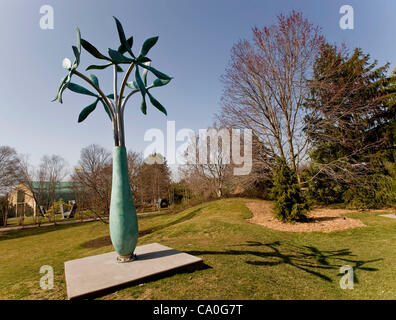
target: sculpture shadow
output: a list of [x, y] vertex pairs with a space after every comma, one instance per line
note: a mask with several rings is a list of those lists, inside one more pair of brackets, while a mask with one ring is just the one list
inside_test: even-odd
[[137, 260], [147, 260], [159, 258], [169, 256], [175, 255], [180, 253], [180, 251], [173, 249], [166, 249], [168, 250], [163, 250], [159, 251], [146, 253], [137, 255]]
[[[264, 243], [256, 241], [248, 241], [244, 244], [236, 245], [237, 246], [246, 248], [239, 250], [211, 251], [187, 251], [187, 253], [194, 255], [234, 255], [248, 257], [252, 256], [258, 258], [253, 260], [246, 260], [246, 264], [263, 267], [270, 267], [285, 264], [313, 275], [327, 282], [332, 282], [334, 281], [320, 270], [338, 270], [334, 275], [339, 275], [339, 268], [345, 265], [350, 265], [354, 271], [354, 281], [358, 284], [358, 279], [355, 272], [359, 270], [368, 272], [378, 271], [378, 269], [366, 265], [373, 262], [381, 261], [382, 258], [367, 260], [360, 260], [352, 253], [350, 249], [328, 250], [320, 250], [313, 246], [298, 246], [293, 244], [277, 241], [269, 243]], [[251, 250], [252, 247], [255, 247], [260, 250]]]
[[[166, 228], [175, 225], [189, 220], [195, 217], [202, 209], [203, 208], [199, 208], [187, 214], [180, 218], [170, 222], [150, 228], [142, 230], [139, 231], [139, 237], [141, 237], [152, 233]], [[107, 246], [112, 244], [111, 240], [109, 235], [105, 235], [107, 236], [104, 236], [87, 241], [81, 244], [81, 247], [86, 248], [99, 248]]]

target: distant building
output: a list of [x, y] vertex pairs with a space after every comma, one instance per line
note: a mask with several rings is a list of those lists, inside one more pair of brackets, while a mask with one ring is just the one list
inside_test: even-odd
[[[37, 200], [41, 203], [36, 203], [36, 202], [31, 191], [25, 184], [21, 183], [11, 192], [10, 197], [10, 203], [16, 216], [36, 216], [39, 211], [39, 206], [48, 206], [48, 201], [49, 197], [48, 192], [48, 182], [44, 182], [34, 181], [33, 186]], [[73, 184], [70, 182], [59, 182], [56, 187], [55, 194], [55, 202], [61, 199], [66, 202], [70, 201], [75, 199], [75, 194], [73, 188]]]

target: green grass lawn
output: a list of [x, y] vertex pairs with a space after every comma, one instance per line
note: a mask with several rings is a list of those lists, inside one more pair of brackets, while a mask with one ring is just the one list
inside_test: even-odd
[[[62, 219], [62, 215], [59, 213], [56, 214], [55, 217], [56, 222], [68, 221], [73, 220], [90, 219], [94, 219], [98, 217], [92, 212], [88, 210], [83, 211], [78, 211], [76, 215], [72, 218]], [[22, 224], [20, 224], [20, 219], [17, 217], [12, 217], [7, 219], [7, 227], [26, 226], [36, 224], [32, 216], [27, 216], [22, 220]], [[151, 208], [147, 208], [139, 209], [138, 214], [150, 213], [154, 211], [168, 213], [172, 211], [180, 211], [176, 206], [175, 210], [171, 210], [170, 208], [162, 208], [158, 209], [149, 207]], [[40, 218], [42, 224], [47, 223], [53, 223], [54, 218], [52, 214], [45, 217]], [[0, 231], [1, 233], [1, 226]]]
[[[203, 258], [207, 268], [193, 272], [180, 274], [124, 289], [104, 297], [104, 299], [396, 299], [396, 220], [382, 217], [369, 212], [351, 214], [347, 216], [361, 219], [368, 227], [330, 233], [291, 233], [277, 231], [249, 223], [245, 219], [251, 217], [250, 211], [245, 207], [243, 199], [228, 199], [197, 206], [176, 214], [161, 213], [139, 217], [141, 237], [138, 244], [157, 242]], [[83, 224], [45, 227], [19, 231], [0, 236], [0, 299], [66, 299], [66, 294], [63, 265], [65, 261], [111, 251], [113, 247], [105, 240], [108, 235], [108, 226], [97, 221]], [[339, 285], [339, 267], [349, 265], [355, 269], [355, 285], [353, 290], [342, 290]], [[43, 264], [53, 266], [55, 274], [55, 288], [51, 290], [40, 290], [39, 282], [42, 275], [38, 272]], [[86, 245], [94, 239], [103, 246], [93, 248]]]
[[[7, 227], [14, 227], [22, 225], [23, 226], [31, 225], [35, 224], [32, 216], [28, 216], [23, 219], [22, 224], [20, 224], [19, 219], [18, 217], [12, 217], [7, 219]], [[80, 220], [81, 218], [86, 219], [96, 218], [96, 216], [92, 213], [88, 211], [83, 211], [80, 216], [80, 212], [75, 215], [75, 217], [71, 218], [62, 219], [62, 217], [60, 213], [55, 215], [56, 222], [75, 220]], [[47, 223], [53, 223], [53, 219], [54, 219], [53, 215], [49, 215], [48, 217], [40, 217], [41, 221], [42, 224]], [[0, 227], [0, 231], [1, 233], [1, 229]]]

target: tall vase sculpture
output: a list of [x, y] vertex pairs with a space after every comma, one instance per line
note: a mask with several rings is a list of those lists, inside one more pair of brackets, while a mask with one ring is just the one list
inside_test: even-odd
[[[152, 95], [150, 90], [168, 84], [172, 78], [151, 66], [151, 61], [147, 56], [150, 49], [156, 44], [158, 37], [149, 38], [143, 44], [138, 57], [132, 51], [133, 37], [126, 38], [123, 28], [118, 19], [114, 17], [120, 41], [118, 50], [108, 49], [108, 57], [103, 54], [86, 40], [82, 39], [79, 29], [77, 27], [77, 46], [72, 46], [75, 57], [73, 64], [67, 57], [63, 61], [63, 67], [68, 70], [68, 74], [62, 79], [55, 99], [62, 103], [62, 94], [67, 89], [80, 94], [91, 96], [96, 98], [94, 102], [82, 110], [77, 121], [83, 122], [96, 108], [97, 104], [101, 102], [112, 123], [114, 143], [113, 156], [113, 169], [110, 214], [110, 235], [114, 248], [118, 254], [117, 261], [122, 262], [132, 261], [135, 257], [134, 252], [138, 239], [138, 223], [129, 180], [127, 154], [125, 145], [124, 122], [124, 114], [125, 106], [130, 97], [139, 92], [142, 97], [141, 110], [145, 115], [147, 111], [146, 96], [148, 96], [151, 104], [166, 115], [166, 109]], [[80, 63], [81, 47], [97, 59], [104, 60], [105, 64], [87, 66], [86, 70], [102, 70], [113, 66], [113, 93], [105, 95], [99, 85], [99, 79], [93, 74], [85, 75], [76, 70]], [[95, 93], [71, 81], [73, 75], [79, 77], [95, 89]], [[124, 72], [120, 65], [128, 65], [119, 89], [118, 91], [118, 75]], [[156, 78], [151, 84], [147, 86], [147, 77], [149, 70]], [[134, 68], [134, 81], [128, 81]], [[131, 88], [130, 92], [125, 92], [126, 87]], [[127, 52], [131, 57], [124, 56]], [[144, 69], [140, 75], [140, 68]]]
[[127, 153], [125, 146], [120, 146], [118, 147], [114, 147], [113, 154], [113, 168], [112, 187], [110, 211], [110, 232], [111, 240], [116, 251], [119, 255], [118, 260], [122, 262], [129, 261], [134, 258], [133, 253], [137, 243], [138, 237], [138, 224], [136, 212], [131, 192], [128, 171]]

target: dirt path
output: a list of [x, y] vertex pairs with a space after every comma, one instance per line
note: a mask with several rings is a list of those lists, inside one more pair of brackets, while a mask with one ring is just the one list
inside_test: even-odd
[[356, 212], [356, 210], [334, 209], [316, 208], [309, 213], [310, 221], [302, 223], [298, 222], [293, 224], [289, 223], [284, 223], [273, 217], [272, 206], [271, 202], [261, 201], [255, 201], [253, 202], [247, 202], [246, 205], [253, 214], [253, 218], [249, 219], [249, 222], [261, 225], [275, 230], [293, 232], [308, 232], [317, 231], [326, 233], [341, 230], [367, 226], [360, 221], [361, 220], [344, 217], [343, 214], [347, 213]]

